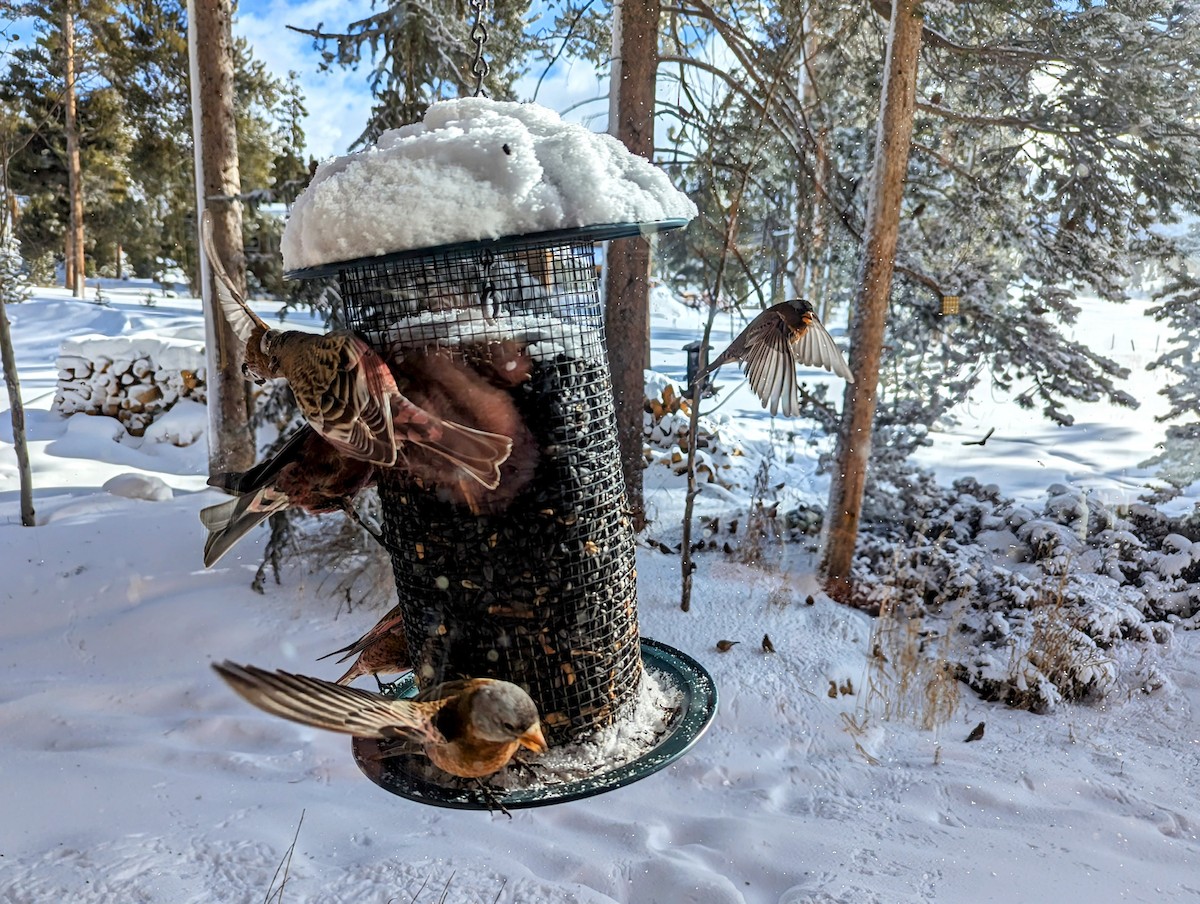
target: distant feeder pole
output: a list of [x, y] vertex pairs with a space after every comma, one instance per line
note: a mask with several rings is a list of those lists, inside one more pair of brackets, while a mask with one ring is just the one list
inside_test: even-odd
[[[698, 375], [705, 365], [706, 351], [713, 346], [706, 345], [700, 340], [694, 340], [683, 347], [687, 356], [686, 373], [685, 377], [686, 383], [686, 392], [689, 398], [693, 395], [693, 385]], [[709, 395], [712, 382], [712, 374], [705, 376], [701, 392], [702, 396]]]

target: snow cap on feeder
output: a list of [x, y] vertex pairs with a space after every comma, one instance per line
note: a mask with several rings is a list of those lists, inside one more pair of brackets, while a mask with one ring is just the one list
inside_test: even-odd
[[411, 250], [580, 227], [693, 219], [697, 212], [695, 205], [672, 185], [666, 174], [645, 159], [628, 151], [617, 139], [562, 120], [557, 113], [536, 104], [494, 101], [481, 96], [436, 102], [429, 107], [422, 122], [383, 132], [373, 148], [325, 161], [292, 209], [282, 240], [283, 267], [289, 271]]

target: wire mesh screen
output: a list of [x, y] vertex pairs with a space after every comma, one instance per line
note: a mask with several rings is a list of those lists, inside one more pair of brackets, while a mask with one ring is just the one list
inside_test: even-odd
[[619, 461], [610, 379], [604, 347], [595, 246], [591, 240], [506, 246], [503, 251], [465, 250], [356, 266], [339, 274], [348, 323], [390, 359], [402, 393], [449, 421], [511, 437], [513, 446], [494, 489], [461, 475], [449, 460], [405, 445], [400, 466], [384, 473], [380, 482], [385, 539], [392, 557], [398, 595], [420, 686], [463, 676], [501, 677], [526, 686], [537, 703], [551, 744], [611, 723], [636, 694], [641, 668], [636, 603], [635, 554]]

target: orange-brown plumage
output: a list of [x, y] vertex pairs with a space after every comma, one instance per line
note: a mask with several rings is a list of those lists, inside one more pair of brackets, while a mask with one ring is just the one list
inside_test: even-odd
[[436, 766], [453, 775], [464, 778], [483, 778], [503, 768], [521, 746], [541, 754], [547, 747], [534, 701], [523, 690], [509, 682], [483, 678], [446, 682], [423, 692], [414, 700], [402, 700], [282, 671], [273, 672], [227, 662], [213, 667], [242, 698], [265, 711], [301, 723], [366, 738], [411, 740], [421, 745], [421, 750]]

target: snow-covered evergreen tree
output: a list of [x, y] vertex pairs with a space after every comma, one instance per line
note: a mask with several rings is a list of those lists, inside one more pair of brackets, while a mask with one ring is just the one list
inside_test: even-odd
[[0, 303], [11, 304], [23, 302], [29, 298], [31, 290], [26, 276], [24, 263], [21, 255], [19, 242], [9, 229], [5, 229], [0, 235]]
[[1170, 407], [1160, 420], [1188, 419], [1168, 427], [1161, 453], [1144, 464], [1159, 466], [1159, 476], [1178, 490], [1200, 479], [1200, 223], [1196, 223], [1188, 233], [1176, 240], [1180, 255], [1171, 268], [1171, 276], [1156, 296], [1159, 303], [1147, 312], [1171, 327], [1174, 338], [1171, 346], [1148, 367], [1152, 370], [1162, 369], [1179, 378], [1159, 391], [1170, 401]]

